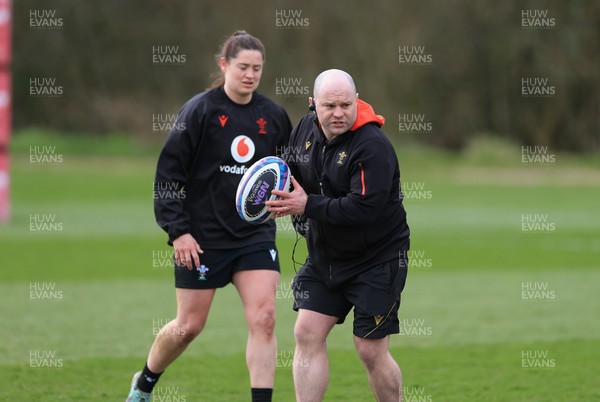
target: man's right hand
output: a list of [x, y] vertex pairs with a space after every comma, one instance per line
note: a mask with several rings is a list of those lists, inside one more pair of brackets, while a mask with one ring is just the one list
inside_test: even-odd
[[185, 266], [188, 270], [192, 270], [200, 266], [200, 259], [199, 255], [204, 253], [200, 246], [192, 236], [190, 233], [179, 236], [173, 242], [175, 261], [177, 265], [182, 267]]

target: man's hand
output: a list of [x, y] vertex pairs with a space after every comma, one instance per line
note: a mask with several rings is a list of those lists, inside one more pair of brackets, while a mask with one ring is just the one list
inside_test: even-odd
[[280, 199], [266, 202], [269, 211], [277, 213], [276, 217], [282, 217], [288, 215], [304, 215], [304, 213], [307, 201], [307, 195], [303, 189], [293, 176], [291, 176], [291, 180], [293, 187], [293, 191], [288, 193], [288, 192], [277, 190], [273, 190], [272, 194], [280, 197]]
[[200, 266], [200, 260], [199, 255], [204, 253], [200, 246], [192, 236], [190, 233], [179, 236], [173, 242], [175, 261], [178, 266], [185, 266], [189, 271]]

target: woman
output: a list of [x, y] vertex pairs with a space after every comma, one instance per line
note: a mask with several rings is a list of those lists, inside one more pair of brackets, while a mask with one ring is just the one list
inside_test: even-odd
[[185, 349], [204, 327], [216, 289], [233, 282], [241, 298], [249, 331], [246, 356], [250, 377], [252, 401], [271, 401], [276, 361], [275, 314], [275, 293], [280, 274], [275, 239], [275, 225], [272, 221], [259, 225], [251, 225], [241, 220], [235, 209], [235, 192], [242, 175], [252, 163], [265, 156], [274, 155], [286, 145], [292, 128], [289, 118], [284, 109], [256, 91], [261, 77], [265, 56], [264, 47], [260, 40], [243, 31], [237, 31], [223, 43], [218, 59], [221, 75], [212, 88], [195, 96], [184, 105], [159, 157], [155, 181], [155, 213], [158, 224], [168, 233], [168, 243], [174, 247], [177, 317], [161, 329], [152, 345], [144, 370], [134, 376], [127, 401], [150, 401], [152, 389], [163, 372]]

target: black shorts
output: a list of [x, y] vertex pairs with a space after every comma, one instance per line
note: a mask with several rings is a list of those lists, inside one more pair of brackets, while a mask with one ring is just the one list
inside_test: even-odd
[[407, 253], [401, 253], [401, 257], [373, 267], [338, 287], [334, 289], [328, 288], [315, 272], [310, 260], [299, 270], [292, 284], [295, 300], [293, 310], [304, 309], [339, 318], [337, 324], [343, 323], [348, 313], [354, 306], [354, 315], [353, 332], [356, 337], [375, 339], [379, 339], [391, 334], [399, 333], [398, 311], [400, 303], [401, 294], [406, 281], [408, 262], [405, 257]]
[[231, 282], [234, 274], [238, 271], [264, 269], [269, 270], [280, 271], [278, 255], [277, 249], [274, 243], [270, 242], [260, 243], [234, 249], [203, 249], [204, 253], [200, 255], [200, 267], [190, 271], [185, 267], [177, 266], [174, 262], [175, 284], [175, 288], [198, 289], [212, 289], [224, 287]]

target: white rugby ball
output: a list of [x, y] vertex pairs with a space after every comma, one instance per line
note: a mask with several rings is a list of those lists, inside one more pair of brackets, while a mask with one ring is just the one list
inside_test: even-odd
[[285, 161], [278, 157], [272, 156], [268, 156], [257, 161], [249, 168], [243, 176], [238, 186], [236, 194], [236, 209], [240, 217], [245, 221], [254, 224], [262, 223], [273, 217], [274, 213], [268, 211], [265, 202], [269, 200], [274, 200], [279, 197], [271, 194], [273, 189], [281, 190], [289, 192], [290, 186], [290, 177], [289, 168]]

